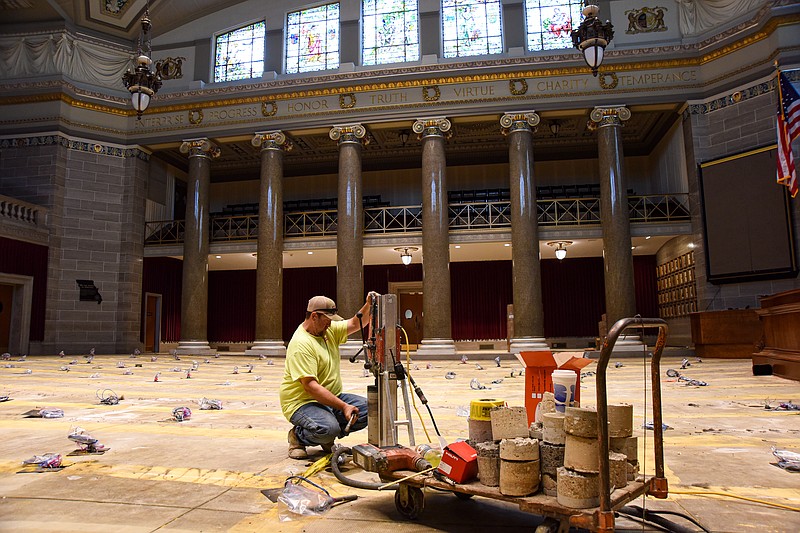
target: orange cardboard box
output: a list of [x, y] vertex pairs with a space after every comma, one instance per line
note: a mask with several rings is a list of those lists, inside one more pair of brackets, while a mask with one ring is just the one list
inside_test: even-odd
[[529, 425], [534, 421], [536, 409], [542, 398], [544, 393], [553, 391], [552, 372], [557, 369], [571, 370], [575, 371], [578, 377], [575, 392], [575, 401], [580, 403], [580, 374], [582, 369], [595, 361], [584, 357], [582, 352], [560, 352], [555, 355], [550, 351], [524, 351], [515, 355], [525, 368], [525, 406]]

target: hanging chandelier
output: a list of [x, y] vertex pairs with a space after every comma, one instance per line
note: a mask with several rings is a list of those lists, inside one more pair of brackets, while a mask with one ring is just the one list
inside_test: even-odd
[[141, 121], [141, 116], [148, 106], [151, 99], [162, 86], [161, 76], [150, 69], [152, 63], [151, 54], [152, 56], [150, 33], [152, 27], [149, 15], [149, 2], [141, 19], [141, 31], [139, 37], [134, 68], [128, 70], [123, 74], [122, 81], [131, 93], [132, 104], [137, 113], [137, 119]]
[[613, 26], [608, 20], [604, 24], [597, 16], [600, 7], [593, 4], [594, 0], [586, 0], [586, 4], [582, 12], [585, 17], [577, 29], [573, 30], [571, 34], [574, 46], [581, 51], [587, 64], [591, 69], [593, 76], [597, 76], [599, 68], [603, 60], [605, 48], [614, 37]]

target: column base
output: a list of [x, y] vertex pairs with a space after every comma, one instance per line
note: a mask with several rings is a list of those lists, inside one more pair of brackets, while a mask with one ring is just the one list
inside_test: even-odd
[[267, 340], [265, 341], [256, 341], [252, 347], [244, 351], [245, 355], [252, 355], [257, 356], [261, 355], [268, 356], [281, 356], [285, 357], [286, 353], [286, 348], [283, 341], [275, 340]]
[[[359, 352], [363, 346], [363, 341], [348, 338], [346, 342], [339, 346], [340, 356], [342, 358], [349, 358]], [[367, 356], [363, 352], [359, 355], [359, 359], [362, 360]]]
[[217, 352], [211, 348], [207, 341], [179, 341], [178, 346], [176, 349], [176, 355], [215, 355]]
[[617, 340], [612, 351], [612, 356], [635, 357], [643, 354], [646, 349], [642, 340], [639, 335], [628, 335], [624, 336], [620, 336]]
[[415, 353], [418, 356], [441, 356], [456, 355], [456, 351], [455, 342], [451, 339], [423, 339], [420, 344], [419, 344]]
[[549, 351], [550, 347], [546, 342], [544, 337], [523, 337], [521, 338], [512, 338], [509, 352], [515, 354], [524, 351]]

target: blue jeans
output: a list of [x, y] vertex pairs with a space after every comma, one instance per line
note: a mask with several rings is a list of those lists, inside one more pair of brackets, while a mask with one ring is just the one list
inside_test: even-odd
[[[295, 427], [295, 432], [300, 442], [306, 446], [312, 446], [332, 443], [338, 437], [343, 437], [343, 431], [349, 421], [345, 419], [342, 411], [315, 402], [300, 406], [291, 417], [290, 421]], [[346, 403], [356, 406], [359, 410], [358, 418], [351, 428], [351, 431], [357, 431], [367, 427], [368, 408], [366, 398], [354, 394], [342, 393], [338, 397]]]

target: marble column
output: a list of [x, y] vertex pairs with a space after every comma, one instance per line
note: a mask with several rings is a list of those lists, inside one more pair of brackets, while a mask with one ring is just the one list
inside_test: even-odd
[[256, 280], [256, 310], [255, 341], [253, 346], [245, 351], [247, 355], [285, 356], [286, 350], [282, 337], [283, 251], [284, 218], [283, 213], [283, 152], [291, 150], [292, 145], [281, 131], [256, 132], [251, 142], [253, 146], [261, 148], [261, 161]]
[[[363, 269], [363, 248], [364, 218], [361, 153], [362, 143], [366, 143], [366, 130], [362, 124], [334, 125], [328, 136], [338, 143], [339, 152], [338, 199], [337, 222], [337, 292], [335, 300], [341, 316], [349, 319], [362, 307], [365, 299]], [[340, 348], [340, 354], [348, 357], [356, 353], [362, 346], [361, 334], [357, 333]]]
[[444, 117], [420, 118], [413, 125], [413, 131], [422, 138], [422, 213], [423, 295], [423, 338], [416, 352], [420, 355], [447, 355], [456, 353], [451, 331], [451, 285], [449, 267], [449, 220], [446, 179], [445, 136], [451, 129], [451, 122]]
[[544, 337], [544, 314], [541, 283], [541, 266], [539, 254], [538, 215], [534, 183], [533, 132], [541, 119], [534, 111], [505, 113], [500, 120], [502, 130], [509, 140], [509, 168], [512, 239], [512, 264], [514, 329], [510, 349], [513, 354], [523, 351], [540, 351], [549, 349]]
[[210, 175], [210, 160], [219, 156], [219, 148], [205, 138], [184, 140], [180, 148], [181, 153], [188, 154], [189, 162], [186, 214], [185, 220], [181, 311], [181, 330], [177, 353], [182, 354], [210, 355], [216, 352], [209, 347], [207, 334], [208, 276], [209, 233]]
[[[629, 119], [631, 115], [630, 110], [623, 106], [598, 106], [590, 113], [591, 120], [597, 124], [600, 185], [600, 213], [603, 238], [604, 275], [607, 325], [609, 330], [618, 319], [635, 316], [636, 312], [633, 265], [627, 189], [623, 169], [622, 122]], [[627, 348], [641, 350], [640, 337], [630, 335], [625, 339], [620, 337], [615, 346], [615, 351], [623, 351]]]

